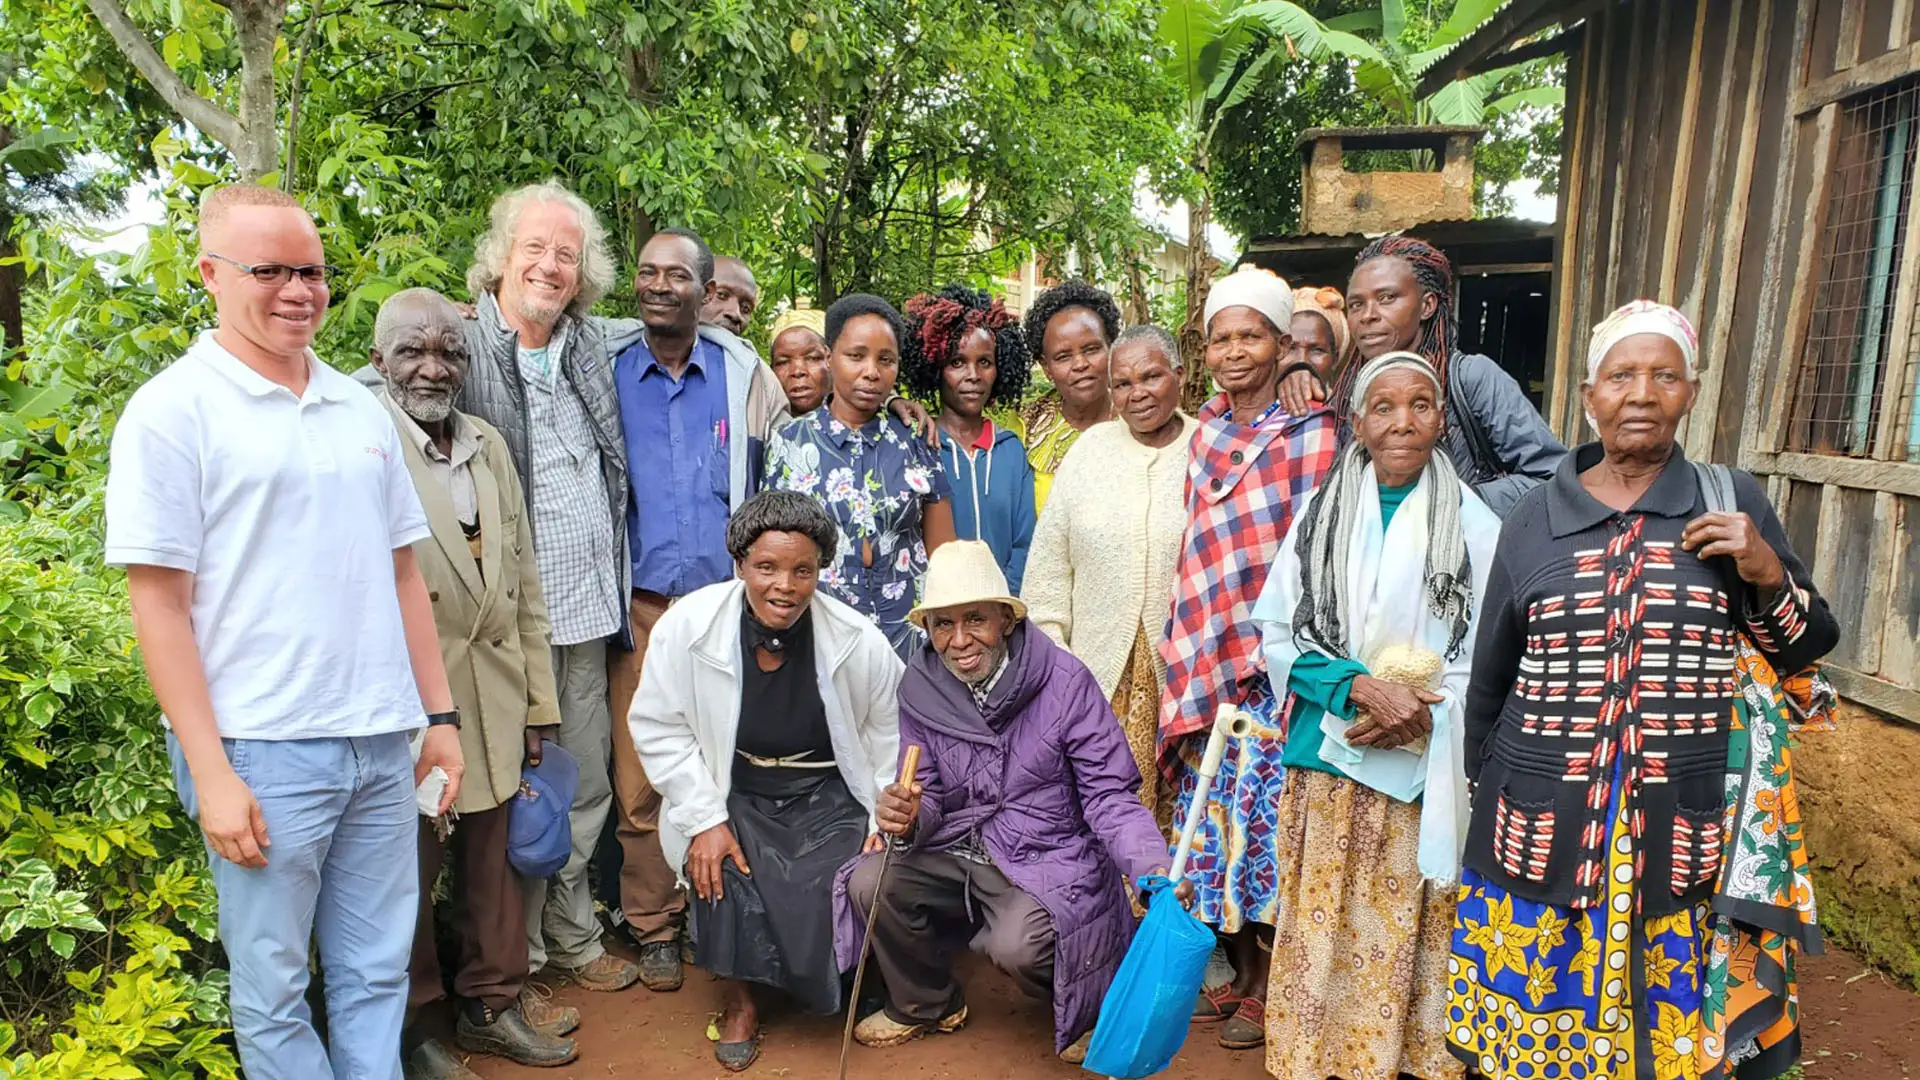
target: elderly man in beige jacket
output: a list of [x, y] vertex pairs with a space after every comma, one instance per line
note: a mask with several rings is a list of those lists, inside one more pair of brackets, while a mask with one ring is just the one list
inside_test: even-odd
[[[454, 864], [452, 893], [457, 960], [451, 985], [459, 1006], [454, 1040], [466, 1052], [496, 1054], [526, 1065], [559, 1066], [577, 1057], [575, 1044], [563, 1035], [579, 1022], [576, 1009], [557, 1010], [526, 991], [528, 953], [522, 887], [508, 860], [508, 802], [516, 795], [524, 762], [537, 761], [560, 720], [550, 659], [549, 631], [520, 484], [509, 451], [493, 426], [452, 408], [470, 364], [459, 312], [449, 301], [428, 289], [408, 289], [389, 298], [377, 316], [371, 362], [385, 380], [383, 399], [399, 431], [402, 455], [433, 533], [414, 548], [427, 585], [453, 696], [462, 716], [461, 744], [468, 767], [451, 826], [423, 817], [419, 834], [421, 890], [411, 967], [410, 1012], [447, 996], [433, 929], [433, 887], [446, 857]], [[435, 1039], [420, 1039], [410, 1024], [407, 1066], [409, 1080], [465, 1080], [475, 1076]]]

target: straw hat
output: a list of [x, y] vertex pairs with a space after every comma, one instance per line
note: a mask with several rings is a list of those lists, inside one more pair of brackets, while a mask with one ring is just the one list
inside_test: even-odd
[[982, 541], [954, 540], [943, 544], [931, 554], [923, 582], [922, 602], [906, 616], [913, 624], [924, 629], [926, 613], [933, 610], [985, 602], [1004, 603], [1012, 609], [1016, 620], [1027, 617], [1027, 606], [1011, 594], [1006, 579], [989, 546]]

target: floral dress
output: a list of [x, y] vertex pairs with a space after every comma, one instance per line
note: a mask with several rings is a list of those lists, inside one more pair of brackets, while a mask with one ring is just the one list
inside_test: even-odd
[[[915, 604], [928, 558], [923, 536], [923, 509], [926, 504], [951, 499], [951, 490], [937, 452], [891, 416], [883, 415], [855, 430], [834, 417], [829, 409], [820, 408], [777, 431], [768, 442], [765, 486], [808, 495], [819, 501], [839, 527], [834, 562], [821, 572], [820, 585], [827, 593], [872, 619], [904, 659], [924, 638], [905, 618]], [[864, 555], [870, 545], [871, 566]]]

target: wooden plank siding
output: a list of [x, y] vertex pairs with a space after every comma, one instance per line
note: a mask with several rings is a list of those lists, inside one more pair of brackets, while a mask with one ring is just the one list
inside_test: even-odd
[[1828, 224], [1839, 154], [1856, 152], [1847, 137], [1849, 101], [1920, 71], [1920, 15], [1913, 0], [1622, 0], [1590, 15], [1569, 56], [1552, 348], [1544, 413], [1568, 443], [1590, 440], [1578, 399], [1589, 329], [1612, 308], [1639, 296], [1661, 299], [1685, 310], [1700, 332], [1702, 393], [1682, 436], [1688, 456], [1738, 464], [1762, 477], [1793, 543], [1844, 626], [1846, 638], [1829, 662], [1844, 693], [1862, 703], [1920, 725], [1920, 461], [1906, 462], [1906, 427], [1920, 370], [1920, 183], [1912, 183], [1902, 257], [1893, 269], [1894, 306], [1873, 450], [1853, 457], [1792, 451], [1787, 438], [1814, 309], [1832, 240]]

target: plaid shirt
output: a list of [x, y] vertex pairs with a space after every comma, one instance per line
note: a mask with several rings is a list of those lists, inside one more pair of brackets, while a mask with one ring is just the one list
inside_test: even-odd
[[1263, 672], [1259, 632], [1250, 615], [1299, 503], [1329, 473], [1336, 454], [1337, 425], [1333, 414], [1323, 408], [1298, 418], [1278, 409], [1258, 428], [1227, 420], [1227, 399], [1222, 393], [1202, 407], [1192, 447], [1186, 491], [1189, 518], [1176, 575], [1172, 614], [1159, 650], [1169, 669], [1159, 724], [1162, 760], [1169, 756], [1178, 737], [1205, 730], [1222, 700], [1238, 700], [1239, 684]]
[[[543, 377], [523, 350], [519, 371], [527, 391], [530, 470], [540, 479], [532, 488], [531, 504], [535, 557], [550, 615], [554, 646], [577, 644], [619, 632], [623, 617], [618, 547], [603, 490], [601, 453], [582, 397], [569, 382]], [[564, 342], [558, 335], [549, 344], [549, 357], [560, 355]]]

